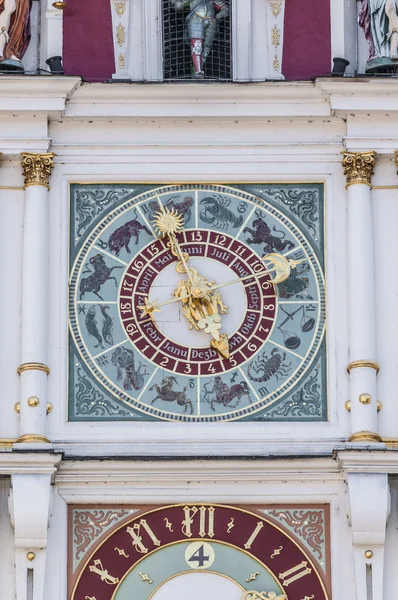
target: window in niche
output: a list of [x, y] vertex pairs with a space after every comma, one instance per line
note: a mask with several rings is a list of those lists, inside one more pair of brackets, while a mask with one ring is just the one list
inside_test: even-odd
[[164, 80], [230, 80], [232, 71], [231, 58], [231, 29], [230, 0], [163, 0], [163, 52]]

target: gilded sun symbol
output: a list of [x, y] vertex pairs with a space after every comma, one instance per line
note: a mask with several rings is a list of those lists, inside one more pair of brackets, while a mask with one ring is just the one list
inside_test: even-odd
[[166, 207], [164, 210], [159, 212], [154, 215], [152, 220], [154, 225], [158, 231], [158, 235], [174, 235], [179, 232], [183, 229], [184, 221], [184, 216], [176, 212], [174, 208], [170, 209]]

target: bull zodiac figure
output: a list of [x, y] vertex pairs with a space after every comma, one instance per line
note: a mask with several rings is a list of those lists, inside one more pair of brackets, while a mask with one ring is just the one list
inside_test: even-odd
[[149, 388], [149, 391], [156, 390], [157, 394], [151, 402], [151, 406], [158, 400], [162, 400], [166, 402], [176, 402], [178, 406], [184, 406], [184, 413], [186, 413], [189, 406], [191, 416], [193, 413], [193, 406], [191, 401], [186, 394], [187, 386], [181, 391], [176, 391], [171, 388], [177, 383], [177, 379], [173, 376], [167, 376], [162, 379], [160, 386], [155, 384]]
[[141, 232], [143, 231], [152, 237], [152, 232], [144, 224], [140, 223], [137, 217], [136, 209], [134, 208], [135, 218], [127, 222], [112, 232], [107, 243], [101, 240], [100, 243], [102, 248], [110, 248], [108, 249], [118, 257], [123, 247], [129, 255], [131, 252], [129, 245], [133, 237], [136, 246], [139, 242], [139, 237]]
[[[230, 386], [223, 382], [220, 376], [216, 376], [214, 379], [214, 384], [211, 390], [206, 387], [210, 383], [204, 384], [205, 392], [204, 397], [210, 404], [211, 409], [215, 411], [214, 403], [234, 409], [238, 406], [242, 397], [246, 395], [250, 404], [252, 402], [247, 384], [244, 380], [237, 384]], [[209, 401], [208, 395], [214, 395], [214, 397]], [[233, 405], [232, 403], [236, 398], [236, 401]]]

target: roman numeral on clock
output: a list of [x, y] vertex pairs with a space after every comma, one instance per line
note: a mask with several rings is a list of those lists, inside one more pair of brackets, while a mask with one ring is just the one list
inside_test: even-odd
[[192, 524], [194, 523], [194, 519], [199, 511], [199, 536], [203, 538], [206, 537], [213, 538], [215, 534], [214, 531], [214, 526], [215, 508], [202, 506], [200, 507], [193, 506], [193, 507], [186, 506], [183, 508], [184, 514], [184, 519], [182, 522], [182, 533], [188, 538], [192, 537]]
[[150, 527], [145, 519], [141, 519], [139, 523], [133, 525], [133, 527], [127, 527], [127, 531], [133, 540], [133, 545], [137, 552], [145, 554], [148, 553], [148, 548], [143, 544], [141, 533], [141, 529], [144, 529], [155, 546], [160, 546], [161, 544], [160, 540], [156, 536]]
[[247, 541], [244, 545], [245, 550], [246, 549], [250, 549], [254, 541], [264, 526], [264, 522], [259, 521], [256, 527]]
[[311, 573], [313, 571], [308, 566], [308, 561], [304, 561], [288, 570], [283, 573], [279, 574], [279, 578], [282, 582], [282, 584], [285, 588], [295, 581]]

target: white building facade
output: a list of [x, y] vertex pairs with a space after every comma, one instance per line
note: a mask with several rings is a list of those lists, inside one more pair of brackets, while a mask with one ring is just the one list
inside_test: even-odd
[[[398, 412], [395, 389], [398, 331], [396, 257], [398, 253], [398, 111], [394, 56], [370, 56], [358, 15], [374, 28], [372, 2], [308, 2], [300, 16], [290, 0], [180, 2], [96, 0], [96, 5], [67, 2], [6, 4], [0, 5], [8, 37], [20, 41], [0, 59], [0, 332], [0, 475], [0, 578], [4, 600], [100, 600], [210, 598], [297, 600], [350, 598], [373, 600], [393, 597], [397, 587], [398, 517]], [[24, 6], [29, 8], [31, 37], [18, 24]], [[298, 19], [313, 19], [297, 40]], [[389, 24], [389, 54], [397, 34]]]

